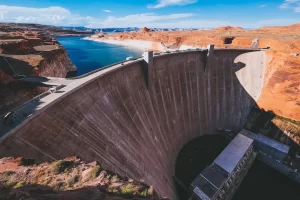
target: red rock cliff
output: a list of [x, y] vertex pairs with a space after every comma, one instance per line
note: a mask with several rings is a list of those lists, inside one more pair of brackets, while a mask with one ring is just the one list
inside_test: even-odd
[[43, 91], [43, 89], [26, 84], [17, 82], [13, 77], [15, 75], [32, 75], [58, 77], [66, 77], [68, 72], [76, 71], [76, 67], [72, 63], [65, 49], [53, 38], [42, 35], [38, 32], [29, 32], [25, 31], [23, 32], [9, 32], [0, 36], [0, 114], [8, 111], [13, 107], [22, 103]]

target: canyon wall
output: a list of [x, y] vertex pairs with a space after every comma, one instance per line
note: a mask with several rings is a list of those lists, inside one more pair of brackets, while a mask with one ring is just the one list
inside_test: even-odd
[[[68, 72], [76, 70], [75, 66], [72, 63], [67, 53], [64, 49], [59, 49], [51, 51], [42, 53], [41, 55], [20, 55], [16, 57], [14, 56], [0, 56], [0, 115], [21, 104], [46, 90], [47, 89], [28, 84], [19, 82], [13, 78], [13, 72], [9, 66], [10, 65], [18, 74], [25, 75], [34, 75], [56, 77], [66, 77]], [[5, 57], [5, 61], [3, 57]]]
[[293, 56], [288, 53], [284, 52], [276, 52], [268, 51], [266, 55], [266, 62], [267, 66], [264, 81], [264, 85], [261, 96], [257, 102], [260, 107], [271, 111], [280, 116], [291, 119], [295, 120], [300, 121], [300, 78], [300, 57]]
[[207, 58], [207, 51], [193, 51], [168, 54], [154, 57], [153, 62], [146, 63], [142, 59], [125, 64], [111, 67], [74, 81], [59, 92], [47, 96], [48, 103], [42, 99], [34, 114], [0, 140], [0, 157], [7, 156], [17, 156], [32, 157], [41, 162], [64, 158], [70, 156], [78, 156], [87, 161], [97, 160], [104, 168], [153, 186], [160, 196], [172, 199], [178, 199], [172, 178], [175, 174], [175, 163], [178, 153], [185, 144], [194, 138], [204, 135], [215, 134], [218, 128], [229, 129], [237, 132], [241, 130], [251, 109], [260, 95], [262, 86], [265, 67], [265, 52], [261, 51], [237, 50], [216, 50], [213, 55]]
[[32, 98], [45, 90], [46, 89], [23, 83], [21, 83], [14, 79], [14, 76], [19, 75], [32, 75], [56, 77], [66, 77], [68, 72], [76, 71], [76, 67], [72, 63], [65, 49], [54, 39], [50, 37], [41, 36], [36, 32], [20, 32], [16, 33], [9, 33], [0, 36], [0, 116], [4, 114], [13, 108], [24, 103], [26, 101]]
[[42, 55], [45, 59], [41, 61], [39, 69], [37, 73], [39, 76], [58, 77], [63, 77], [63, 78], [67, 76], [68, 72], [76, 71], [76, 68], [71, 61], [67, 52], [64, 48], [60, 48], [49, 52], [46, 52]]

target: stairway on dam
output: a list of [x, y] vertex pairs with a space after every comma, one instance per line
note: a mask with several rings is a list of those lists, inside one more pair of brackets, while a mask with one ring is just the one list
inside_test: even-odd
[[238, 133], [242, 130], [249, 114], [261, 93], [265, 68], [265, 51], [241, 49], [217, 49], [212, 52], [208, 50], [195, 50], [162, 54], [155, 56], [151, 53], [147, 53], [143, 58], [114, 65], [69, 82], [62, 88], [39, 99], [34, 103], [29, 116], [25, 117], [19, 124], [8, 129], [0, 139], [0, 156], [19, 156], [35, 158], [38, 162], [61, 159], [71, 156], [78, 156], [88, 162], [97, 160], [103, 168], [147, 184], [153, 187], [162, 198], [173, 199], [178, 199], [176, 188], [173, 180], [176, 158], [182, 147], [190, 141], [203, 135], [214, 135], [218, 129], [227, 129]]

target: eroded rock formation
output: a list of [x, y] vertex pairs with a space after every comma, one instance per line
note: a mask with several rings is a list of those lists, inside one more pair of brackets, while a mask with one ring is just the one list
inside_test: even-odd
[[[33, 75], [57, 77], [66, 77], [67, 73], [77, 70], [76, 68], [72, 63], [65, 49], [53, 38], [48, 36], [44, 33], [36, 31], [23, 31], [19, 30], [15, 32], [2, 32], [0, 36], [0, 115], [6, 112], [17, 105], [19, 105], [35, 96], [45, 90], [34, 86], [22, 83], [20, 83], [14, 79], [15, 76], [22, 75]], [[6, 30], [0, 24], [0, 29]]]
[[241, 31], [245, 30], [241, 27], [237, 27], [226, 26], [222, 27], [218, 27], [213, 30], [217, 31]]
[[149, 32], [153, 32], [153, 30], [146, 27], [145, 27], [141, 29], [140, 28], [139, 32], [144, 33]]
[[93, 32], [82, 30], [83, 31], [78, 30], [74, 30], [66, 29], [54, 26], [37, 24], [16, 23], [0, 23], [0, 31], [3, 32], [18, 32], [29, 31], [40, 32], [46, 35], [57, 36], [68, 36], [77, 35], [75, 36], [82, 35], [89, 35]]

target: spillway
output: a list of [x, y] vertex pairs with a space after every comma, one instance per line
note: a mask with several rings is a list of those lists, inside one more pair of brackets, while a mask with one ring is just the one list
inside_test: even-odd
[[182, 147], [190, 141], [200, 136], [216, 134], [216, 129], [228, 129], [238, 132], [243, 128], [250, 110], [255, 104], [261, 93], [265, 68], [265, 51], [224, 49], [215, 51], [209, 55], [207, 50], [198, 50], [173, 53], [151, 57], [143, 58], [118, 64], [74, 80], [58, 92], [48, 95], [35, 104], [33, 114], [0, 139], [0, 156], [17, 156], [32, 157], [39, 161], [46, 161], [54, 159], [60, 159], [70, 156], [78, 156], [87, 161], [97, 160], [104, 168], [153, 186], [160, 196], [172, 199], [177, 199], [176, 189], [172, 178], [175, 173], [175, 165], [177, 156]]

